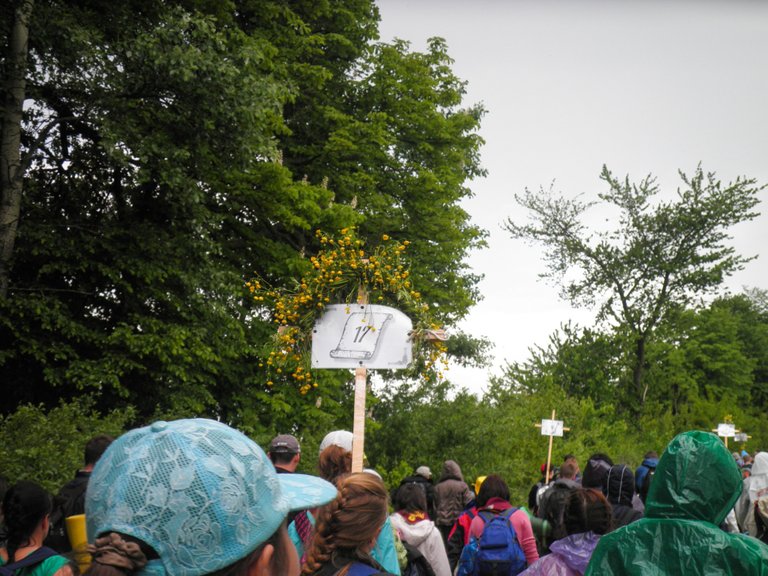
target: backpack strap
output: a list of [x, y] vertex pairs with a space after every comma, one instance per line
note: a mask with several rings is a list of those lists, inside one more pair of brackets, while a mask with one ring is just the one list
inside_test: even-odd
[[0, 566], [0, 575], [5, 576], [11, 576], [18, 570], [38, 564], [51, 557], [58, 555], [56, 551], [48, 547], [43, 546], [22, 559], [6, 565]]
[[346, 576], [373, 576], [377, 575], [382, 574], [379, 570], [361, 562], [355, 561], [349, 565], [349, 569]]
[[496, 514], [492, 512], [487, 510], [481, 510], [483, 511], [478, 510], [477, 516], [481, 518], [484, 524], [486, 524], [492, 519], [496, 516]]
[[478, 517], [479, 515], [485, 524], [486, 524], [495, 517], [499, 516], [504, 517], [509, 521], [511, 517], [518, 509], [514, 507], [510, 507], [502, 512], [497, 513], [487, 510], [478, 511]]

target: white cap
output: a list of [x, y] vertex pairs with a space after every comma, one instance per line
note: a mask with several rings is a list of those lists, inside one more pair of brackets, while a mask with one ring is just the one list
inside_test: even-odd
[[351, 432], [344, 430], [337, 430], [329, 433], [325, 436], [320, 445], [319, 452], [320, 454], [328, 447], [333, 445], [338, 446], [350, 452], [352, 451], [353, 435]]

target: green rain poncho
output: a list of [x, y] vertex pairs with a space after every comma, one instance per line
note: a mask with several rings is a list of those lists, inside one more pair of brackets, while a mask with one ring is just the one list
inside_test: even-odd
[[603, 536], [593, 554], [585, 576], [622, 575], [728, 575], [733, 576], [768, 575], [768, 546], [753, 538], [724, 532], [718, 527], [739, 497], [742, 487], [742, 478], [736, 463], [719, 438], [707, 432], [693, 431], [676, 436], [661, 457], [647, 497], [645, 518]]

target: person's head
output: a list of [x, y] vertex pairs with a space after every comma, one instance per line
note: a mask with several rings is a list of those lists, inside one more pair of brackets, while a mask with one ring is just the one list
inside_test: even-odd
[[370, 552], [387, 517], [387, 491], [382, 481], [374, 475], [363, 473], [356, 473], [340, 478], [338, 485], [338, 494], [336, 499], [320, 509], [317, 518], [315, 533], [307, 554], [306, 562], [302, 574], [312, 574], [338, 555], [355, 558], [365, 561], [370, 560]]
[[432, 476], [432, 473], [429, 467], [425, 466], [420, 466], [415, 470], [415, 474], [421, 476], [427, 480], [431, 480]]
[[602, 490], [609, 502], [613, 505], [622, 504], [620, 505], [631, 506], [634, 493], [634, 489], [635, 481], [634, 474], [628, 466], [623, 465], [615, 465], [610, 468], [605, 478]]
[[658, 459], [658, 454], [655, 450], [651, 450], [647, 452], [646, 452], [644, 456], [644, 459]]
[[[571, 464], [574, 468], [574, 478], [578, 474], [580, 469], [577, 458], [572, 454], [568, 454], [564, 457], [563, 464]], [[562, 466], [561, 468], [561, 477], [562, 475]]]
[[568, 460], [564, 462], [560, 468], [559, 475], [560, 478], [572, 480], [576, 478], [576, 476], [578, 469], [578, 465], [573, 461]]
[[272, 439], [269, 446], [268, 455], [273, 464], [278, 467], [294, 472], [298, 466], [301, 452], [299, 442], [293, 435], [287, 434], [281, 434]]
[[318, 466], [318, 471], [320, 476], [327, 481], [335, 484], [340, 477], [350, 473], [352, 464], [352, 456], [351, 452], [340, 446], [334, 445], [329, 445], [320, 454]]
[[20, 548], [32, 544], [41, 544], [48, 530], [48, 517], [52, 509], [52, 499], [49, 493], [36, 483], [29, 481], [19, 481], [8, 489], [3, 497], [2, 508], [7, 540], [6, 545], [9, 557], [13, 560], [15, 552]]
[[612, 530], [613, 523], [611, 506], [602, 493], [595, 490], [581, 488], [573, 491], [566, 502], [563, 520], [567, 535], [592, 531], [591, 532], [601, 535], [605, 534]]
[[396, 493], [395, 500], [396, 498], [395, 506], [397, 510], [402, 510], [408, 512], [413, 512], [426, 511], [427, 507], [426, 494], [426, 490], [422, 484], [415, 482], [407, 482], [399, 487]]
[[278, 475], [259, 446], [241, 433], [219, 422], [201, 419], [157, 423], [127, 433], [115, 440], [96, 464], [89, 483], [85, 506], [89, 551], [94, 559], [87, 573], [97, 576], [153, 575], [194, 576], [211, 575], [246, 576], [299, 574], [298, 559], [287, 535], [285, 519], [290, 510], [316, 507], [333, 499], [337, 492], [332, 485], [320, 479], [298, 474]]
[[354, 435], [350, 432], [345, 430], [337, 430], [328, 433], [323, 439], [319, 448], [319, 454], [322, 454], [323, 451], [330, 446], [337, 446], [351, 453]]
[[717, 526], [722, 523], [742, 493], [743, 481], [740, 470], [720, 438], [710, 432], [688, 431], [677, 435], [669, 444], [659, 460], [646, 500], [645, 518], [682, 519], [708, 522]]
[[86, 443], [84, 451], [84, 463], [86, 467], [92, 467], [99, 459], [110, 445], [114, 439], [112, 436], [102, 434], [92, 438]]
[[612, 459], [607, 455], [603, 453], [595, 453], [589, 458], [585, 469], [582, 476], [582, 487], [601, 490], [604, 479], [613, 464]]
[[491, 474], [484, 480], [481, 486], [476, 500], [478, 509], [479, 508], [485, 507], [491, 498], [500, 498], [509, 502], [510, 494], [509, 489], [506, 483], [499, 475]]

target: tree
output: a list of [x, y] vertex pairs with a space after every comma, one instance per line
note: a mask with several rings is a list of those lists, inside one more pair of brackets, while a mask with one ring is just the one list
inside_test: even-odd
[[530, 223], [519, 224], [509, 218], [504, 226], [512, 237], [536, 242], [544, 246], [547, 269], [541, 276], [561, 283], [561, 296], [576, 306], [597, 306], [598, 318], [626, 332], [632, 343], [633, 351], [631, 389], [638, 402], [643, 403], [649, 393], [644, 375], [647, 367], [646, 348], [656, 329], [672, 310], [698, 301], [718, 288], [725, 277], [740, 269], [752, 258], [739, 255], [727, 243], [729, 227], [756, 217], [757, 193], [763, 189], [754, 179], [740, 178], [724, 187], [713, 173], [704, 173], [699, 166], [691, 178], [680, 172], [685, 188], [677, 190], [677, 199], [652, 202], [659, 189], [655, 179], [650, 175], [636, 184], [616, 179], [605, 166], [600, 177], [610, 189], [597, 195], [602, 202], [618, 210], [618, 226], [610, 231], [590, 230], [584, 220], [587, 211], [597, 203], [565, 198], [543, 189], [536, 193], [526, 190], [524, 196], [516, 195], [517, 202], [529, 212]]
[[[7, 296], [0, 299], [0, 368], [8, 393], [1, 411], [10, 413], [18, 403], [46, 404], [93, 392], [101, 409], [134, 405], [141, 418], [208, 415], [242, 426], [257, 437], [302, 420], [327, 426], [342, 414], [349, 394], [344, 375], [324, 376], [310, 400], [292, 388], [269, 390], [258, 352], [275, 331], [249, 300], [245, 280], [257, 275], [276, 287], [290, 285], [310, 265], [305, 255], [318, 250], [314, 229], [338, 230], [357, 223], [367, 239], [416, 237], [425, 246], [414, 251], [414, 276], [441, 320], [461, 318], [471, 305], [477, 279], [464, 265], [467, 251], [482, 244], [482, 235], [458, 204], [470, 192], [465, 181], [479, 173], [479, 107], [462, 109], [463, 84], [451, 73], [445, 47], [421, 55], [374, 44], [378, 12], [370, 0], [299, 2], [181, 0], [170, 2], [131, 0], [125, 2], [36, 0], [29, 22], [25, 106], [20, 120], [20, 158], [28, 160], [10, 264]], [[372, 93], [368, 80], [378, 74], [420, 106], [421, 124], [408, 118], [384, 85]], [[11, 44], [14, 9], [28, 0], [17, 0], [0, 8], [3, 45]], [[407, 152], [399, 137], [413, 149], [422, 140], [431, 153]], [[434, 240], [437, 230], [450, 241], [443, 252]], [[9, 62], [6, 50], [1, 68], [7, 86]], [[386, 188], [373, 180], [388, 169]], [[391, 54], [386, 63], [375, 54]]]
[[24, 174], [30, 157], [22, 157], [20, 150], [21, 145], [23, 106], [26, 93], [27, 49], [29, 33], [29, 24], [34, 5], [34, 0], [25, 0], [15, 5], [5, 6], [4, 21], [12, 23], [5, 33], [7, 40], [7, 51], [3, 60], [5, 71], [2, 80], [2, 103], [0, 131], [0, 299], [4, 299], [7, 294], [11, 262], [20, 212]]

